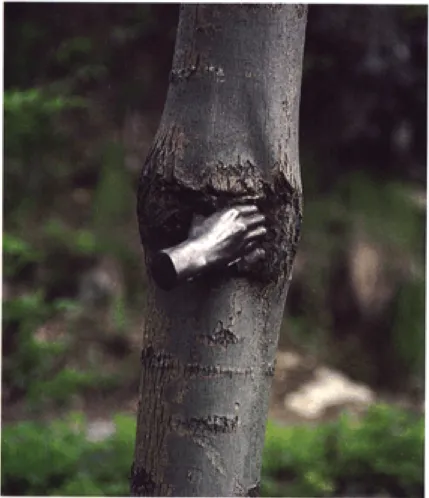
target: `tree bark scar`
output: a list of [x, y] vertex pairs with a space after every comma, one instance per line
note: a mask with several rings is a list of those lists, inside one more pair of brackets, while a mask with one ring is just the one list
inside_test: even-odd
[[148, 472], [143, 468], [137, 467], [133, 462], [131, 469], [131, 474], [130, 479], [131, 483], [131, 496], [154, 496], [156, 488], [156, 484], [153, 480]]
[[211, 346], [222, 346], [226, 348], [230, 345], [234, 345], [239, 343], [242, 339], [238, 337], [229, 329], [224, 327], [222, 321], [218, 321], [217, 325], [211, 334], [201, 335], [197, 336], [197, 339], [200, 343]]
[[[173, 372], [179, 376], [185, 375], [189, 378], [195, 377], [206, 378], [220, 376], [227, 376], [232, 377], [236, 375], [250, 376], [254, 374], [254, 367], [233, 367], [214, 365], [205, 365], [197, 363], [188, 363], [181, 365], [178, 359], [175, 358], [173, 354], [168, 353], [164, 351], [156, 351], [150, 346], [143, 349], [141, 355], [141, 361], [145, 368], [155, 370], [159, 370], [164, 372], [168, 371]], [[266, 374], [270, 376], [271, 366], [268, 366]]]
[[239, 416], [211, 415], [204, 417], [192, 417], [188, 419], [179, 419], [177, 418], [172, 420], [172, 427], [176, 430], [183, 430], [187, 433], [195, 435], [200, 434], [204, 435], [209, 433], [214, 434], [223, 434], [232, 433], [236, 431], [239, 424]]
[[240, 368], [238, 367], [225, 367], [214, 365], [203, 365], [197, 363], [193, 364], [186, 364], [184, 373], [189, 375], [191, 377], [204, 377], [206, 378], [219, 376], [224, 375], [228, 376], [232, 378], [237, 375], [250, 376], [254, 374], [254, 369], [251, 367]]
[[[151, 175], [150, 171], [157, 171], [152, 164], [147, 164], [145, 173], [141, 178], [138, 196], [138, 215], [141, 240], [147, 251], [146, 256], [150, 259], [152, 252], [179, 244], [187, 238], [192, 219], [195, 214], [207, 216], [220, 209], [242, 203], [254, 202], [266, 217], [268, 234], [262, 245], [266, 252], [266, 258], [254, 265], [251, 269], [242, 270], [237, 274], [237, 268], [224, 269], [215, 276], [243, 276], [266, 284], [274, 282], [291, 272], [293, 261], [299, 240], [302, 214], [302, 193], [293, 189], [281, 172], [275, 172], [270, 183], [259, 177], [257, 173], [247, 174], [248, 167], [226, 166], [222, 165], [209, 175], [203, 173], [199, 186], [192, 180], [185, 183], [177, 178], [157, 173]], [[160, 156], [155, 151], [149, 158], [149, 162], [161, 160]], [[189, 171], [197, 169], [190, 166]]]
[[171, 70], [170, 75], [169, 81], [172, 83], [177, 83], [181, 81], [186, 81], [190, 79], [194, 74], [196, 74], [199, 69], [200, 65], [200, 57], [199, 53], [196, 57], [195, 63], [183, 68], [175, 68]]
[[205, 76], [210, 76], [214, 77], [216, 81], [220, 83], [224, 81], [225, 74], [223, 68], [220, 66], [218, 66], [208, 63], [203, 64], [201, 61], [201, 56], [197, 54], [196, 63], [188, 66], [180, 68], [175, 68], [170, 71], [169, 81], [174, 84], [183, 82], [187, 82], [191, 77], [196, 76], [202, 77]]
[[[222, 456], [218, 450], [212, 445], [209, 438], [202, 434], [191, 434], [191, 440], [197, 445], [205, 450], [205, 455], [212, 465], [215, 471], [221, 475], [226, 476], [226, 470], [224, 462]], [[214, 493], [215, 497], [218, 493]]]

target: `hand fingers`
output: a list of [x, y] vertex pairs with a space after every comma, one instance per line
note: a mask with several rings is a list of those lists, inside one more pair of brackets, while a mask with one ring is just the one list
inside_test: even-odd
[[245, 245], [242, 255], [241, 255], [230, 262], [229, 262], [227, 266], [229, 267], [234, 265], [241, 261], [245, 256], [255, 250], [257, 244], [256, 240]]
[[240, 214], [245, 215], [253, 214], [258, 212], [258, 207], [255, 205], [239, 205], [234, 207]]
[[266, 219], [264, 215], [260, 214], [256, 214], [244, 219], [248, 229], [255, 227], [264, 223]]
[[261, 248], [257, 248], [253, 250], [253, 251], [246, 255], [239, 261], [236, 263], [238, 271], [246, 271], [250, 270], [251, 266], [255, 264], [259, 261], [265, 258], [266, 254], [265, 250]]
[[[265, 258], [266, 254], [265, 250], [261, 248], [255, 248], [249, 252], [242, 257], [236, 259], [230, 262], [227, 266], [230, 267], [236, 264], [239, 269], [244, 269], [249, 266], [254, 264], [259, 261]], [[249, 244], [246, 248], [247, 251], [251, 245], [253, 248], [255, 244]]]
[[264, 226], [253, 229], [245, 236], [245, 241], [249, 242], [263, 238], [266, 234], [267, 230]]
[[266, 254], [265, 250], [261, 248], [257, 248], [248, 254], [243, 258], [245, 263], [246, 264], [251, 265], [264, 258]]
[[258, 243], [257, 241], [253, 241], [246, 244], [243, 250], [243, 255], [248, 254], [253, 251], [257, 247]]

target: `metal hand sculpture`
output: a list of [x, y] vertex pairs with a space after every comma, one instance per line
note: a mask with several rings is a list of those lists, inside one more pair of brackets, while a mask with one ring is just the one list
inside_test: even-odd
[[195, 216], [187, 240], [176, 246], [162, 250], [153, 257], [151, 265], [151, 273], [158, 286], [165, 290], [169, 290], [182, 281], [188, 281], [213, 269], [243, 263], [249, 265], [259, 260], [265, 256], [265, 251], [257, 245], [258, 241], [266, 235], [267, 231], [264, 225], [265, 221], [264, 215], [260, 214], [257, 207], [253, 205], [241, 205], [217, 212], [207, 218], [200, 216]]

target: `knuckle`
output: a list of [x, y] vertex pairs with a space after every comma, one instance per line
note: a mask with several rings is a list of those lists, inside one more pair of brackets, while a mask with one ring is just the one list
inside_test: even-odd
[[247, 231], [247, 227], [245, 223], [242, 221], [241, 221], [237, 223], [237, 229], [239, 233], [245, 233]]

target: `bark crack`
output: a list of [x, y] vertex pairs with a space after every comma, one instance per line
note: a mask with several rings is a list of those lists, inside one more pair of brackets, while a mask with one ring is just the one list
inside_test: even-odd
[[176, 430], [184, 429], [186, 433], [195, 435], [199, 433], [206, 434], [221, 434], [232, 433], [236, 431], [239, 424], [239, 416], [215, 415], [209, 415], [202, 417], [192, 417], [185, 419], [176, 418], [172, 420], [172, 427]]
[[170, 71], [169, 81], [174, 84], [188, 81], [194, 76], [202, 76], [206, 75], [215, 77], [216, 81], [221, 82], [225, 81], [225, 74], [224, 69], [220, 66], [214, 65], [209, 63], [207, 64], [202, 64], [200, 55], [197, 55], [195, 63], [184, 67], [179, 68], [175, 68]]
[[218, 345], [226, 347], [230, 345], [234, 345], [239, 343], [243, 339], [241, 339], [229, 329], [224, 327], [222, 321], [218, 321], [217, 325], [211, 334], [202, 335], [198, 336], [198, 340], [204, 344], [211, 345]]
[[[164, 351], [156, 352], [152, 346], [143, 349], [141, 355], [141, 361], [145, 368], [166, 371], [175, 371], [179, 374], [182, 373], [190, 377], [209, 377], [223, 375], [227, 375], [232, 378], [235, 375], [254, 375], [254, 367], [232, 367], [216, 365], [207, 365], [196, 363], [189, 363], [183, 364], [173, 355]], [[268, 370], [271, 371], [271, 366]]]
[[254, 367], [246, 367], [242, 368], [238, 367], [225, 367], [217, 365], [203, 365], [196, 363], [192, 364], [186, 364], [185, 368], [185, 372], [191, 376], [212, 377], [212, 376], [227, 375], [232, 378], [236, 375], [251, 376], [254, 374]]
[[194, 436], [190, 439], [196, 444], [205, 450], [205, 454], [207, 458], [213, 466], [216, 471], [223, 476], [227, 475], [221, 454], [211, 445], [209, 444], [208, 440], [203, 437]]

